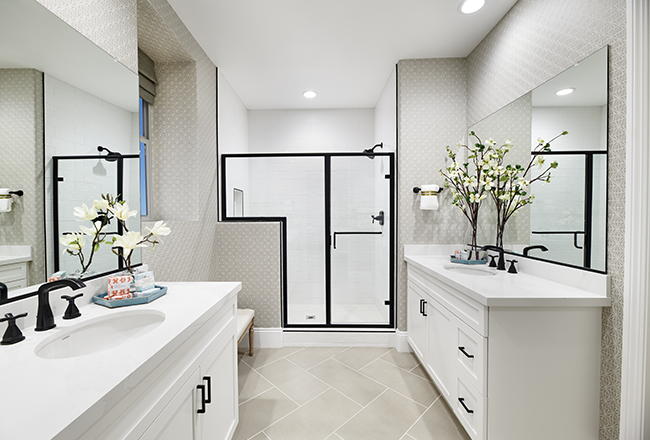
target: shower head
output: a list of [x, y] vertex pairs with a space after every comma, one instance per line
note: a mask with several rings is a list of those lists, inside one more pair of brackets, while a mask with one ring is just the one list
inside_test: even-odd
[[117, 152], [114, 152], [102, 146], [98, 146], [97, 148], [98, 152], [106, 151], [108, 153], [107, 156], [104, 156], [104, 159], [111, 162], [115, 161], [119, 158], [121, 157], [121, 153]]
[[374, 159], [375, 155], [374, 150], [379, 147], [379, 148], [383, 148], [383, 142], [373, 146], [371, 149], [367, 149], [363, 150], [363, 153], [371, 159]]

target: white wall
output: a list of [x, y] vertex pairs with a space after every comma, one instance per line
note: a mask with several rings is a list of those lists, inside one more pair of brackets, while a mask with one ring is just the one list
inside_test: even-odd
[[[53, 197], [52, 176], [52, 156], [98, 155], [97, 146], [101, 145], [111, 150], [126, 154], [138, 154], [138, 116], [129, 111], [111, 104], [46, 74], [45, 79], [45, 115], [46, 137], [45, 141], [46, 223], [48, 242], [48, 274], [53, 273], [52, 202]], [[60, 232], [78, 231], [80, 224], [89, 227], [90, 222], [80, 222], [72, 215], [74, 208], [84, 203], [89, 206], [104, 193], [109, 192], [116, 197], [116, 163], [103, 161], [60, 161], [59, 175], [66, 179], [59, 186]], [[100, 271], [115, 269], [117, 259], [106, 245], [94, 257], [91, 270]], [[125, 187], [124, 199], [129, 202], [132, 209], [139, 210], [139, 183], [133, 188]], [[136, 163], [130, 167], [125, 162], [125, 182], [139, 182], [139, 168]], [[60, 258], [60, 267], [71, 272], [78, 266], [78, 259], [63, 254]], [[84, 253], [87, 257], [90, 252], [89, 246]], [[132, 230], [139, 230], [138, 221], [136, 227]], [[70, 213], [65, 218], [63, 213]]]
[[[232, 88], [223, 74], [219, 70], [218, 75], [218, 136], [219, 154], [247, 153], [249, 148], [248, 128], [248, 110]], [[238, 161], [229, 163], [227, 185], [227, 200], [231, 202], [234, 187], [244, 191], [244, 215], [249, 214], [247, 209], [249, 186], [249, 172], [246, 161]], [[232, 203], [228, 203], [227, 214], [232, 216], [233, 208]]]
[[375, 109], [325, 109], [323, 110], [249, 110], [249, 152], [346, 152], [353, 151], [360, 152], [373, 146]]

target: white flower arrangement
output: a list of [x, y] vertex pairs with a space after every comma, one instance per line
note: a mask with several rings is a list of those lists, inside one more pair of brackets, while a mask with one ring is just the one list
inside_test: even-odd
[[[74, 214], [81, 221], [88, 221], [92, 222], [92, 228], [80, 226], [81, 233], [66, 234], [60, 238], [60, 242], [68, 248], [63, 252], [73, 256], [78, 257], [81, 265], [81, 276], [86, 273], [91, 264], [95, 252], [99, 251], [101, 243], [110, 246], [113, 253], [119, 257], [127, 270], [132, 273], [131, 257], [135, 248], [140, 247], [146, 247], [152, 243], [152, 248], [163, 241], [159, 237], [168, 235], [172, 232], [163, 221], [159, 221], [151, 228], [147, 227], [148, 233], [143, 236], [139, 231], [129, 231], [126, 223], [128, 219], [137, 215], [137, 211], [130, 209], [126, 201], [114, 198], [109, 194], [101, 194], [101, 200], [95, 200], [90, 208], [84, 204], [80, 207], [74, 207]], [[106, 227], [113, 219], [117, 220], [125, 233], [121, 235], [115, 235], [109, 239], [104, 231]], [[83, 248], [85, 244], [85, 236], [93, 237], [89, 256], [87, 260], [83, 253]]]

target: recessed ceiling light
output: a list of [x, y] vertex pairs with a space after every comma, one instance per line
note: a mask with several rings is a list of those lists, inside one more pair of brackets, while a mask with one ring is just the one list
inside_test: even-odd
[[485, 0], [464, 0], [460, 5], [458, 9], [461, 13], [466, 14], [470, 14], [475, 12], [481, 9], [485, 5]]
[[556, 94], [558, 96], [564, 96], [573, 93], [575, 90], [575, 88], [567, 88], [557, 91]]
[[306, 98], [310, 98], [308, 99], [315, 98], [317, 95], [318, 94], [314, 91], [308, 90], [303, 92], [303, 96]]

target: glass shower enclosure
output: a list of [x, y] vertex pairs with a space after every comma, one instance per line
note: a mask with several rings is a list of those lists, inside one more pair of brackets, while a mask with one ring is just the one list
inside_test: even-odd
[[224, 221], [280, 221], [283, 225], [283, 327], [288, 328], [296, 327], [335, 328], [394, 328], [394, 153], [377, 153], [370, 155], [359, 153], [321, 153], [277, 154], [242, 154], [222, 155], [222, 217]]

